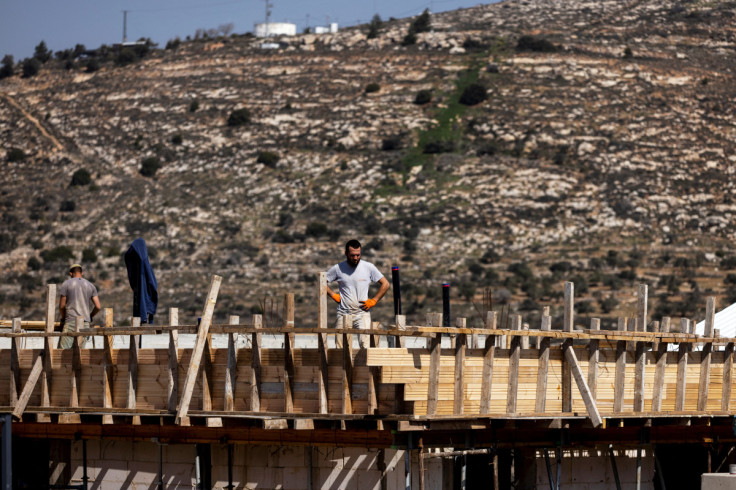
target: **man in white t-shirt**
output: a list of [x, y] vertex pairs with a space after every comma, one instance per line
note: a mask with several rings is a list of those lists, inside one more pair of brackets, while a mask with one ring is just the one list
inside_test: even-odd
[[[70, 277], [61, 285], [59, 306], [61, 323], [63, 332], [71, 332], [75, 330], [76, 317], [84, 318], [84, 328], [89, 328], [92, 318], [100, 311], [101, 307], [96, 287], [90, 282], [83, 278], [83, 270], [81, 264], [73, 264], [69, 270]], [[63, 349], [70, 349], [73, 345], [73, 336], [62, 336], [58, 346]], [[93, 307], [90, 312], [90, 301]]]
[[[346, 242], [345, 251], [346, 260], [330, 268], [326, 275], [328, 284], [337, 280], [339, 288], [339, 293], [335, 293], [328, 285], [326, 289], [327, 295], [338, 303], [337, 314], [337, 327], [341, 325], [343, 317], [350, 315], [354, 318], [352, 328], [370, 328], [371, 324], [370, 309], [376, 305], [389, 289], [389, 282], [371, 262], [361, 261], [361, 243], [355, 239]], [[379, 282], [379, 290], [373, 298], [369, 298], [369, 285]], [[360, 346], [364, 347], [362, 339], [359, 338]]]

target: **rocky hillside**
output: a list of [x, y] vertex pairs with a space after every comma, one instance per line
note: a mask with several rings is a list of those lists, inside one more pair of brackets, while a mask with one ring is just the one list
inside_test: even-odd
[[[580, 325], [591, 315], [604, 318], [603, 327], [634, 312], [638, 282], [650, 284], [651, 311], [664, 315], [703, 318], [704, 296], [717, 295], [722, 307], [736, 299], [736, 258], [732, 243], [736, 211], [732, 174], [736, 168], [734, 90], [736, 1], [509, 1], [431, 16], [432, 31], [419, 33], [414, 44], [405, 38], [415, 18], [387, 21], [371, 40], [366, 26], [327, 35], [308, 34], [280, 39], [277, 49], [265, 49], [250, 35], [175, 43], [132, 61], [104, 48], [67, 62], [49, 60], [34, 77], [11, 76], [0, 81], [0, 159], [2, 166], [0, 249], [0, 317], [42, 318], [44, 283], [61, 281], [69, 262], [83, 260], [106, 305], [116, 307], [116, 321], [128, 322], [132, 302], [121, 254], [137, 236], [146, 238], [160, 285], [161, 307], [179, 306], [183, 319], [197, 317], [212, 273], [225, 276], [216, 314], [248, 316], [288, 291], [297, 293], [297, 316], [308, 322], [316, 317], [315, 275], [340, 259], [343, 242], [357, 236], [365, 245], [365, 256], [389, 275], [391, 265], [401, 265], [404, 309], [414, 324], [428, 311], [439, 311], [441, 282], [453, 284], [454, 312], [476, 322], [492, 296], [493, 307], [524, 311], [531, 320], [544, 304], [559, 316], [563, 280], [576, 281]], [[375, 315], [386, 323], [393, 314], [389, 296]]]

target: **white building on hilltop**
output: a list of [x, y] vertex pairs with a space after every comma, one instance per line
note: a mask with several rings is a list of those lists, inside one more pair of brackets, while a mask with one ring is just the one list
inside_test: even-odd
[[256, 37], [283, 36], [292, 36], [296, 35], [296, 25], [292, 23], [280, 22], [271, 22], [269, 23], [256, 23], [254, 26], [254, 33]]

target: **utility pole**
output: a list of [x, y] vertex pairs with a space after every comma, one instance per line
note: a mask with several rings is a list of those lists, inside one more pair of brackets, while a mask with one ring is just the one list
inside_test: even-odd
[[124, 15], [123, 28], [123, 43], [127, 43], [127, 14], [130, 10], [123, 10]]
[[265, 0], [265, 28], [264, 37], [268, 38], [269, 34], [269, 26], [271, 11], [271, 7], [272, 9], [273, 5], [269, 0]]

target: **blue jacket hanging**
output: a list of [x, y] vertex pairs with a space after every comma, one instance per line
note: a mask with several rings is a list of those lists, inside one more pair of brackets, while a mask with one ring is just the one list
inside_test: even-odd
[[141, 238], [134, 240], [129, 248], [124, 255], [129, 281], [134, 294], [133, 315], [141, 318], [141, 323], [153, 323], [153, 318], [156, 312], [158, 299], [157, 286], [157, 281], [154, 273], [149, 261], [145, 241]]

